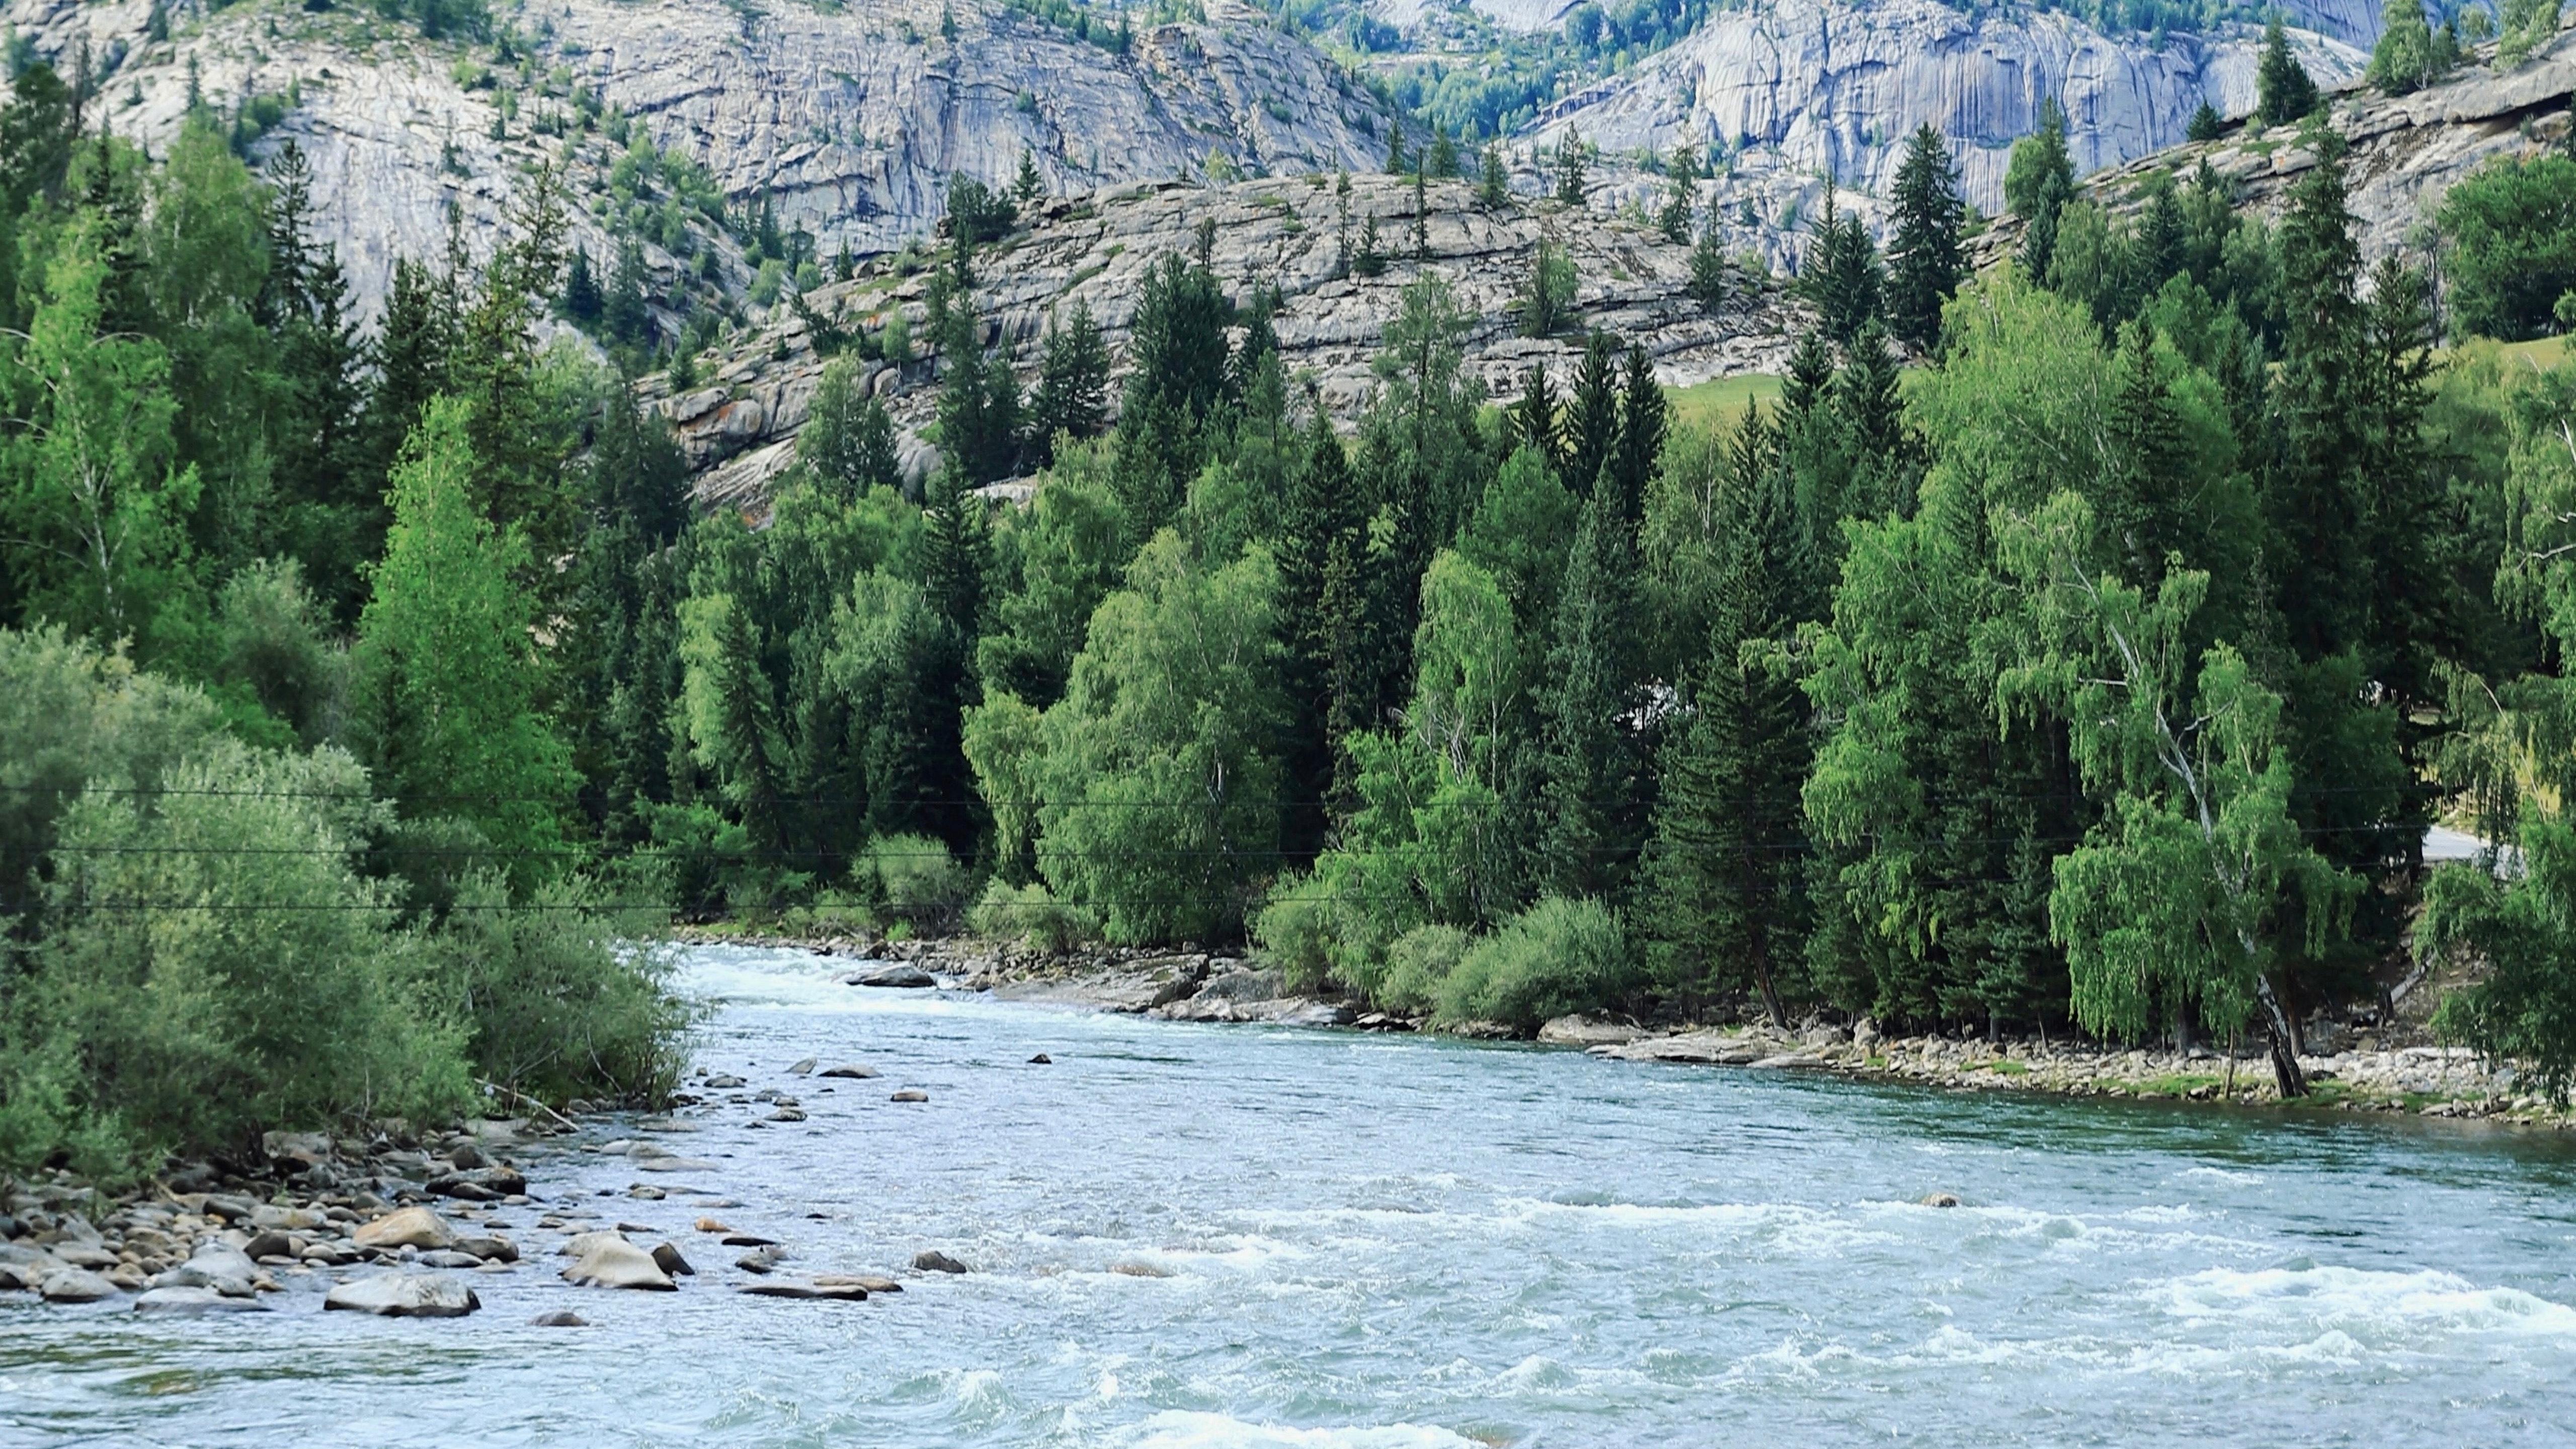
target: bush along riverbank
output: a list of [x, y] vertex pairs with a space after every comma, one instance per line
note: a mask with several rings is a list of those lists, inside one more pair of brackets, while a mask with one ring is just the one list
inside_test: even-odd
[[[1846, 1024], [1814, 1020], [1786, 1029], [1761, 1020], [1724, 1025], [1567, 1012], [1528, 1031], [1492, 1021], [1440, 1021], [1436, 1016], [1384, 1012], [1332, 995], [1304, 991], [1259, 958], [1222, 952], [1106, 947], [1051, 951], [969, 937], [884, 941], [853, 933], [786, 933], [708, 926], [683, 933], [698, 942], [797, 947], [854, 959], [842, 980], [856, 988], [951, 987], [990, 992], [1000, 999], [1156, 1016], [1167, 1020], [1437, 1032], [1479, 1039], [1524, 1039], [1630, 1062], [1819, 1071], [1953, 1089], [2034, 1091], [2076, 1097], [2281, 1105], [2268, 1053], [2249, 1041], [2231, 1053], [2208, 1045], [2152, 1051], [2077, 1040], [1889, 1035], [1868, 1017]], [[2299, 1107], [2495, 1121], [2526, 1126], [2576, 1130], [2576, 1115], [2550, 1099], [2517, 1065], [2433, 1041], [2421, 1028], [2395, 1024], [2384, 1034], [2350, 1035], [2342, 1048], [2298, 1057], [2309, 1088]]]

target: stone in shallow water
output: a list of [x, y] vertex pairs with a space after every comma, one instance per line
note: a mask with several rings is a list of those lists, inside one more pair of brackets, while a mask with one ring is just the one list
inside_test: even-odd
[[869, 1290], [856, 1284], [832, 1284], [788, 1282], [761, 1282], [742, 1286], [737, 1291], [745, 1295], [803, 1300], [864, 1301], [869, 1297]]
[[656, 1245], [651, 1251], [652, 1260], [667, 1274], [674, 1276], [694, 1276], [695, 1271], [675, 1245], [665, 1242]]
[[451, 1226], [434, 1211], [426, 1207], [415, 1206], [401, 1209], [359, 1227], [352, 1235], [353, 1244], [362, 1248], [392, 1249], [406, 1246], [423, 1249], [445, 1249], [455, 1245], [456, 1235]]
[[479, 1298], [464, 1283], [440, 1274], [396, 1273], [376, 1275], [338, 1284], [325, 1297], [324, 1310], [355, 1311], [377, 1316], [434, 1318], [461, 1317], [480, 1309]]
[[878, 1077], [880, 1073], [877, 1069], [860, 1064], [846, 1063], [823, 1070], [819, 1075], [826, 1078], [865, 1079]]
[[1934, 1208], [1953, 1208], [1961, 1205], [1961, 1201], [1956, 1195], [1945, 1192], [1937, 1192], [1926, 1195], [1919, 1200], [1919, 1205]]
[[927, 1103], [930, 1099], [926, 1092], [916, 1089], [903, 1089], [892, 1094], [889, 1100], [895, 1103]]
[[841, 979], [844, 984], [874, 988], [918, 989], [936, 987], [936, 979], [928, 972], [906, 963], [886, 963], [845, 974]]
[[579, 1286], [652, 1291], [675, 1291], [677, 1286], [651, 1254], [618, 1236], [608, 1235], [589, 1243], [573, 1264], [562, 1271], [561, 1277]]
[[916, 1255], [912, 1265], [916, 1271], [962, 1274], [971, 1271], [962, 1262], [938, 1250], [924, 1250]]
[[808, 1075], [813, 1072], [817, 1064], [817, 1058], [809, 1057], [797, 1062], [786, 1069], [789, 1074], [800, 1076]]
[[440, 1269], [454, 1269], [465, 1270], [478, 1269], [483, 1266], [484, 1260], [472, 1254], [452, 1249], [444, 1249], [420, 1254], [416, 1261], [422, 1266]]
[[576, 1314], [565, 1310], [556, 1310], [538, 1314], [529, 1320], [531, 1326], [554, 1327], [588, 1327], [590, 1323]]
[[82, 1304], [98, 1302], [116, 1296], [118, 1291], [115, 1285], [95, 1272], [66, 1265], [45, 1275], [37, 1285], [38, 1292], [47, 1302], [65, 1304]]
[[819, 1287], [854, 1286], [866, 1289], [870, 1294], [890, 1294], [903, 1292], [901, 1284], [890, 1278], [872, 1275], [841, 1275], [825, 1274], [816, 1276], [812, 1281]]
[[136, 1312], [178, 1316], [189, 1316], [242, 1311], [267, 1311], [267, 1305], [255, 1298], [230, 1296], [210, 1288], [170, 1286], [152, 1288], [140, 1295], [133, 1306]]

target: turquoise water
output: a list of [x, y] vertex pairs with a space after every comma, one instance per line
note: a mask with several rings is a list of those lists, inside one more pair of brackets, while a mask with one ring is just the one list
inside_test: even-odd
[[[56, 1445], [1179, 1446], [1748, 1445], [2563, 1444], [2576, 1432], [2576, 1155], [2554, 1140], [2471, 1128], [1938, 1094], [1779, 1073], [1639, 1066], [1538, 1049], [1237, 1026], [1193, 1026], [829, 984], [837, 964], [785, 952], [709, 949], [689, 959], [691, 986], [723, 1003], [705, 1030], [701, 1062], [800, 1098], [808, 1122], [750, 1128], [767, 1105], [711, 1102], [660, 1144], [716, 1165], [705, 1173], [641, 1175], [624, 1153], [567, 1151], [531, 1162], [538, 1192], [669, 1232], [702, 1271], [676, 1295], [570, 1289], [532, 1212], [511, 1211], [528, 1266], [474, 1279], [485, 1311], [444, 1323], [323, 1317], [316, 1285], [291, 1287], [276, 1313], [177, 1323], [0, 1301], [0, 1443]], [[855, 1305], [740, 1297], [731, 1256], [689, 1228], [713, 1197], [725, 1222], [787, 1243], [790, 1273], [887, 1270], [934, 1246], [977, 1270]], [[802, 1056], [879, 1066], [879, 1080], [827, 1082], [783, 1073]], [[595, 1322], [588, 1330], [534, 1329], [530, 1315], [567, 1306]], [[631, 1200], [636, 1181], [710, 1193]], [[631, 1122], [587, 1131], [593, 1145], [632, 1135]], [[1960, 1209], [1915, 1206], [1933, 1191], [1959, 1193]], [[927, 1090], [928, 1105], [890, 1104], [896, 1087]]]

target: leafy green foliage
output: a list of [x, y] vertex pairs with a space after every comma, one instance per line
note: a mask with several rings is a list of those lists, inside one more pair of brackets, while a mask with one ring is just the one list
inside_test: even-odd
[[2508, 340], [2522, 340], [2565, 327], [2552, 311], [2561, 296], [2576, 288], [2576, 158], [2560, 153], [2526, 157], [2498, 157], [2455, 185], [2442, 199], [2436, 219], [2448, 248], [2445, 264], [2458, 321], [2469, 330]]
[[1469, 948], [1433, 990], [1439, 1019], [1451, 1022], [1492, 1021], [1529, 1032], [1551, 1017], [1619, 1001], [1636, 983], [1635, 960], [1618, 917], [1596, 900], [1546, 897]]

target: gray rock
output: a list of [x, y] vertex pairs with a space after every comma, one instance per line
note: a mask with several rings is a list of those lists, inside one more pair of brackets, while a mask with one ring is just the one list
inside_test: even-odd
[[906, 963], [888, 963], [848, 973], [842, 979], [843, 983], [862, 987], [912, 989], [936, 987], [936, 979], [931, 973]]
[[747, 1084], [744, 1079], [735, 1075], [719, 1073], [704, 1079], [703, 1085], [710, 1089], [725, 1090], [743, 1087]]
[[300, 1251], [294, 1238], [286, 1232], [271, 1229], [262, 1231], [252, 1236], [239, 1250], [253, 1262], [274, 1256], [297, 1256]]
[[804, 1300], [843, 1301], [865, 1301], [870, 1295], [867, 1289], [854, 1283], [832, 1284], [789, 1282], [761, 1282], [741, 1286], [737, 1292], [751, 1296]]
[[290, 1207], [272, 1204], [262, 1204], [255, 1207], [249, 1215], [249, 1223], [253, 1229], [302, 1232], [320, 1228], [328, 1222], [327, 1215], [319, 1209]]
[[617, 1235], [594, 1239], [572, 1264], [562, 1271], [562, 1278], [579, 1286], [650, 1291], [675, 1291], [676, 1285], [649, 1253]]
[[852, 1063], [839, 1065], [823, 1070], [819, 1075], [826, 1078], [859, 1079], [870, 1079], [878, 1077], [881, 1073], [875, 1068], [859, 1064]]
[[267, 1305], [252, 1296], [231, 1296], [206, 1287], [169, 1286], [151, 1288], [138, 1296], [133, 1306], [136, 1312], [177, 1316], [188, 1316], [247, 1311], [266, 1311]]
[[1642, 1029], [1624, 1024], [1598, 1020], [1575, 1014], [1551, 1019], [1542, 1025], [1536, 1039], [1545, 1044], [1590, 1047], [1608, 1045], [1625, 1045], [1646, 1035]]
[[516, 1262], [520, 1256], [516, 1245], [508, 1239], [497, 1236], [462, 1237], [456, 1244], [456, 1251], [469, 1255], [482, 1262]]
[[694, 1276], [695, 1271], [677, 1247], [671, 1243], [663, 1242], [654, 1246], [650, 1255], [655, 1264], [667, 1274], [673, 1276]]
[[813, 1072], [817, 1064], [817, 1059], [812, 1057], [803, 1059], [787, 1068], [787, 1072], [792, 1075], [803, 1076]]
[[1954, 1194], [1942, 1191], [1926, 1195], [1919, 1200], [1919, 1205], [1934, 1208], [1954, 1208], [1961, 1205], [1961, 1199]]
[[1195, 996], [1198, 1000], [1236, 1003], [1275, 1000], [1284, 994], [1284, 977], [1278, 971], [1265, 969], [1241, 969], [1213, 976], [1201, 985]]
[[896, 1103], [926, 1103], [930, 1100], [927, 1092], [917, 1089], [902, 1089], [891, 1094], [889, 1101]]
[[1052, 1059], [1049, 1054], [1041, 1052], [1032, 1056], [1029, 1060], [1029, 1064], [1052, 1064]]
[[98, 1302], [117, 1296], [119, 1289], [107, 1279], [94, 1272], [66, 1265], [46, 1274], [34, 1285], [39, 1293], [47, 1302], [63, 1304], [82, 1304]]
[[481, 1269], [485, 1260], [472, 1254], [453, 1249], [422, 1252], [415, 1261], [421, 1266], [440, 1269], [467, 1270]]
[[442, 1249], [454, 1246], [458, 1236], [444, 1218], [429, 1207], [415, 1206], [400, 1209], [360, 1226], [350, 1237], [357, 1247], [389, 1250], [397, 1248]]
[[590, 1323], [571, 1311], [555, 1310], [536, 1315], [529, 1320], [530, 1326], [555, 1327], [588, 1327]]
[[954, 1274], [964, 1274], [970, 1271], [964, 1263], [938, 1250], [924, 1250], [916, 1254], [912, 1264], [915, 1271]]
[[390, 1272], [357, 1279], [334, 1286], [325, 1297], [324, 1310], [361, 1312], [377, 1316], [433, 1318], [461, 1317], [480, 1309], [479, 1297], [460, 1280], [438, 1274]]

